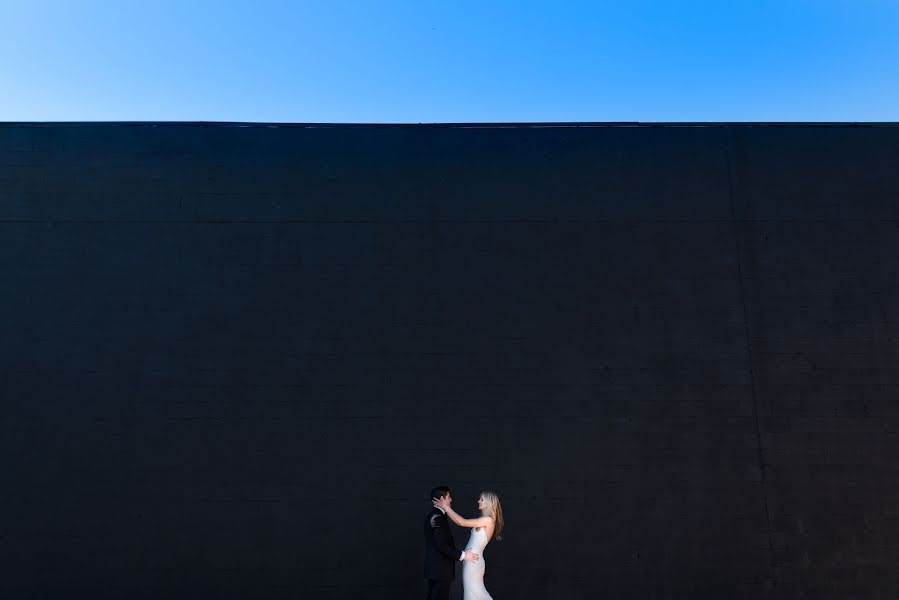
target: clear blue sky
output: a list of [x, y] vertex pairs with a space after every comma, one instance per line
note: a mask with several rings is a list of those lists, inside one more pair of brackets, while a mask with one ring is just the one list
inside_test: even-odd
[[546, 1], [462, 0], [274, 1], [206, 0], [0, 0], [0, 121], [131, 120], [306, 122], [670, 121], [899, 121], [899, 0]]

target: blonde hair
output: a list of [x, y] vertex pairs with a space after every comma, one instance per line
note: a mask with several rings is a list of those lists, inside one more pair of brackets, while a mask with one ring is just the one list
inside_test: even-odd
[[497, 494], [490, 490], [484, 490], [481, 494], [486, 506], [486, 514], [494, 518], [495, 522], [494, 538], [498, 541], [502, 541], [501, 533], [504, 527], [504, 521], [503, 514], [499, 498]]

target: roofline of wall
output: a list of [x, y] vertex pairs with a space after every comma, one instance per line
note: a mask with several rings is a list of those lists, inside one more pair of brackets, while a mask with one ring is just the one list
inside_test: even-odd
[[697, 128], [744, 127], [835, 127], [888, 128], [899, 127], [899, 122], [565, 122], [477, 123], [300, 123], [200, 121], [6, 121], [0, 121], [0, 126], [53, 127], [65, 126], [144, 127], [245, 127], [272, 128], [462, 128], [507, 129], [564, 128]]

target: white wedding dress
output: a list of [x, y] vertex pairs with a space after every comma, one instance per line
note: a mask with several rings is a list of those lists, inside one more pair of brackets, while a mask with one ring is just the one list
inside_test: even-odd
[[484, 555], [484, 550], [488, 542], [486, 528], [473, 528], [465, 550], [472, 550], [478, 554], [480, 558], [477, 562], [464, 561], [462, 570], [463, 594], [464, 600], [492, 600], [491, 596], [486, 589], [484, 583], [484, 577], [486, 566]]

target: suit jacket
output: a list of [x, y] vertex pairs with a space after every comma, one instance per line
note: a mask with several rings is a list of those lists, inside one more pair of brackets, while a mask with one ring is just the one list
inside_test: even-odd
[[452, 532], [450, 529], [448, 517], [435, 506], [432, 511], [428, 514], [424, 522], [425, 552], [424, 574], [426, 579], [446, 581], [452, 581], [455, 577], [455, 566], [462, 554], [462, 550], [455, 548]]

